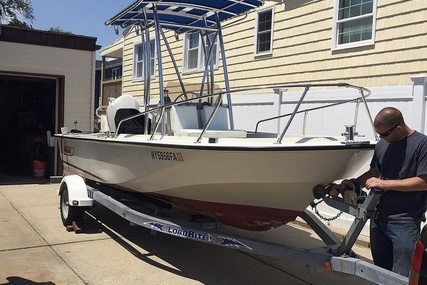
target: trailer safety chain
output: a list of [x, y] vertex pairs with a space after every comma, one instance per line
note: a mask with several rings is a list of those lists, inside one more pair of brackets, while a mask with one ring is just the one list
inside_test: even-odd
[[327, 222], [329, 222], [335, 220], [340, 217], [343, 212], [341, 211], [335, 216], [334, 216], [330, 218], [325, 217], [322, 215], [320, 213], [317, 208], [317, 205], [324, 201], [323, 200], [323, 199], [316, 203], [312, 203], [311, 206], [313, 210], [314, 210], [316, 215], [321, 219]]

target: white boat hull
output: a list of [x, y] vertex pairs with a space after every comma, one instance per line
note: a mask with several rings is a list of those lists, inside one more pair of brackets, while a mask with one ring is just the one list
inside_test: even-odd
[[208, 215], [217, 220], [236, 227], [254, 230], [265, 230], [279, 226], [295, 219], [309, 204], [313, 199], [312, 188], [318, 184], [327, 184], [339, 178], [341, 174], [350, 170], [353, 166], [350, 162], [370, 159], [372, 146], [350, 147], [324, 139], [298, 145], [295, 138], [290, 143], [274, 144], [274, 139], [221, 139], [220, 143], [211, 144], [204, 140], [200, 143], [194, 143], [194, 138], [165, 137], [161, 140], [148, 140], [149, 136], [139, 135], [122, 135], [117, 138], [108, 138], [97, 135], [72, 135], [62, 135], [60, 140], [64, 172], [78, 174], [86, 178], [121, 189], [149, 194], [167, 201], [176, 206], [185, 208]]

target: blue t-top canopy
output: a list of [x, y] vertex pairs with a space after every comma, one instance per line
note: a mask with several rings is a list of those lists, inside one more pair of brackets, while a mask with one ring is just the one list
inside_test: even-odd
[[138, 0], [127, 8], [106, 22], [105, 25], [118, 26], [124, 28], [134, 25], [141, 25], [144, 27], [150, 27], [155, 21], [155, 11], [157, 11], [158, 19], [159, 24], [164, 28], [173, 30], [178, 33], [186, 32], [195, 29], [215, 29], [217, 25], [216, 15], [217, 13], [219, 21], [223, 21], [244, 13], [262, 5], [264, 0], [191, 0], [173, 1], [151, 0]]

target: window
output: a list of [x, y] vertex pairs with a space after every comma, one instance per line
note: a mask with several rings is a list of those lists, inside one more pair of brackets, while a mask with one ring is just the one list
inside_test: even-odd
[[201, 37], [199, 33], [193, 32], [195, 33], [186, 33], [184, 40], [184, 65], [183, 63], [184, 72], [201, 71], [205, 69], [206, 63], [206, 58], [204, 49], [203, 44], [205, 45], [206, 53], [209, 52], [209, 46], [212, 46], [212, 60], [215, 68], [218, 66], [218, 55], [217, 40], [216, 33], [212, 33], [207, 36]]
[[120, 72], [120, 67], [116, 67], [112, 69], [112, 79], [119, 79], [121, 77]]
[[347, 48], [373, 44], [375, 36], [376, 6], [376, 0], [336, 0], [335, 6], [333, 44], [333, 49]]
[[[143, 65], [143, 48], [142, 43], [141, 43], [134, 45], [134, 72], [133, 76], [135, 80], [139, 80], [143, 79], [144, 74]], [[156, 64], [155, 63], [156, 58], [155, 45], [155, 41], [151, 39], [150, 44], [150, 60], [151, 64], [150, 65], [150, 69], [151, 77], [154, 78], [156, 70], [155, 69]]]
[[273, 32], [273, 19], [274, 11], [272, 7], [268, 9], [259, 11], [256, 16], [256, 29], [255, 54], [258, 55], [269, 54], [272, 52]]

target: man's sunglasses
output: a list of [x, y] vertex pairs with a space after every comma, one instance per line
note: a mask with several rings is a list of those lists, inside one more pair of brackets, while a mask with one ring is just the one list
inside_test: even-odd
[[396, 125], [389, 130], [383, 133], [377, 133], [382, 137], [386, 137], [390, 135], [394, 130], [395, 129], [399, 126], [400, 122], [399, 121]]

